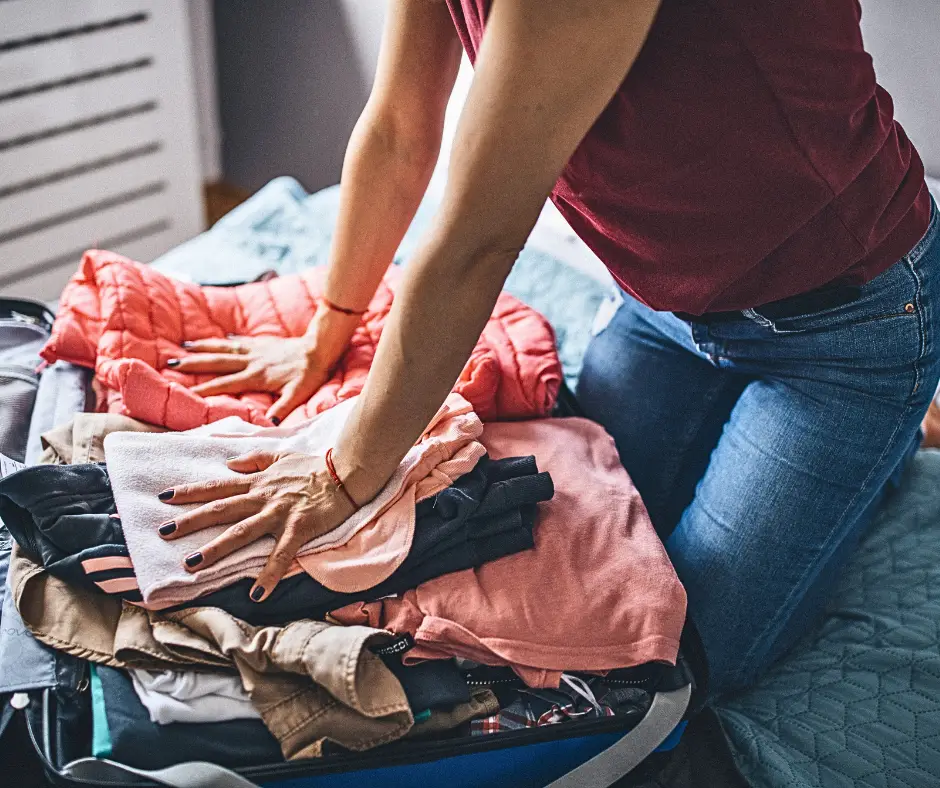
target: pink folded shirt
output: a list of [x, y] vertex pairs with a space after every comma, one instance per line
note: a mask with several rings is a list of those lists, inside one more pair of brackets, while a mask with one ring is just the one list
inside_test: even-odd
[[655, 661], [675, 663], [686, 612], [686, 595], [636, 489], [620, 463], [613, 440], [598, 424], [575, 418], [486, 424], [481, 440], [492, 458], [535, 454], [539, 469], [551, 473], [556, 495], [538, 507], [534, 549], [502, 558], [478, 568], [441, 576], [397, 597], [346, 606], [330, 616], [343, 624], [364, 624], [414, 636], [416, 645], [404, 655], [405, 663], [456, 656], [491, 665], [509, 665], [532, 687], [555, 687], [564, 670], [603, 671]]
[[[264, 537], [192, 575], [183, 568], [183, 559], [227, 528], [219, 525], [167, 542], [156, 533], [159, 525], [199, 505], [173, 506], [157, 499], [157, 493], [174, 485], [237, 477], [226, 465], [226, 459], [255, 450], [305, 453], [320, 457], [335, 443], [356, 401], [354, 397], [295, 427], [260, 428], [233, 417], [183, 433], [111, 433], [103, 444], [116, 505], [145, 606], [156, 609], [180, 604], [260, 572], [274, 546], [274, 537]], [[396, 472], [376, 498], [330, 532], [305, 543], [296, 560], [305, 571], [332, 591], [349, 592], [371, 588], [391, 575], [409, 553], [414, 530], [416, 502], [439, 492], [461, 475], [471, 470], [486, 451], [477, 440], [484, 428], [468, 402], [459, 395], [451, 394], [416, 445], [408, 452]]]

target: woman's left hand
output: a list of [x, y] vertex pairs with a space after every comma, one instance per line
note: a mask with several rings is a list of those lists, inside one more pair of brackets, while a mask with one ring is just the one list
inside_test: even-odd
[[197, 572], [239, 549], [267, 535], [274, 536], [276, 544], [264, 568], [257, 578], [250, 592], [251, 599], [257, 602], [266, 599], [290, 567], [292, 561], [303, 544], [334, 529], [356, 510], [332, 481], [323, 458], [294, 453], [252, 452], [228, 461], [228, 467], [242, 475], [236, 478], [198, 484], [183, 484], [160, 493], [160, 498], [172, 505], [200, 503], [206, 504], [161, 525], [158, 530], [163, 539], [172, 540], [211, 526], [229, 525], [222, 534], [208, 542], [198, 551], [186, 557], [184, 565], [188, 572]]

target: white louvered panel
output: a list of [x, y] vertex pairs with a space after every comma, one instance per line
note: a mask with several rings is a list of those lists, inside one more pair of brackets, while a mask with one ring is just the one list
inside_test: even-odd
[[[122, 236], [137, 227], [168, 219], [168, 213], [172, 208], [167, 195], [163, 192], [102, 210], [90, 216], [65, 222], [0, 244], [0, 260], [30, 260], [39, 263], [56, 258], [61, 255], [99, 246], [109, 238]], [[74, 267], [80, 261], [76, 256]], [[12, 269], [4, 268], [4, 273]]]
[[25, 227], [43, 223], [63, 213], [63, 206], [70, 206], [65, 212], [82, 209], [87, 206], [109, 201], [119, 195], [136, 191], [148, 184], [166, 184], [163, 177], [167, 162], [165, 155], [158, 153], [142, 159], [135, 159], [112, 166], [104, 167], [82, 175], [14, 194], [0, 201], [0, 239]]
[[[68, 279], [76, 271], [81, 252], [77, 249], [69, 259], [51, 267], [43, 268], [42, 272], [29, 278], [0, 289], [0, 296], [9, 297], [26, 297], [47, 302], [56, 300]], [[157, 231], [134, 241], [112, 244], [111, 249], [132, 259], [139, 260], [153, 259], [176, 242], [170, 230]]]
[[100, 80], [79, 83], [68, 87], [31, 95], [6, 102], [0, 102], [0, 143], [52, 129], [56, 129], [143, 104], [150, 101], [158, 100], [158, 90], [153, 67], [128, 72]]
[[101, 245], [147, 262], [202, 229], [202, 205], [195, 103], [184, 0], [3, 0], [0, 4], [0, 292], [50, 299], [74, 271], [83, 248]]
[[[142, 149], [149, 145], [160, 144], [160, 132], [155, 127], [154, 116], [150, 111], [32, 143], [29, 148], [30, 156], [24, 156], [21, 148], [15, 147], [0, 151], [0, 190], [7, 186], [28, 182], [93, 162], [110, 159], [123, 153]], [[93, 159], [88, 155], [93, 151]]]
[[3, 39], [17, 39], [49, 34], [58, 31], [117, 18], [130, 16], [142, 10], [148, 10], [149, 3], [123, 0], [16, 0], [0, 1], [0, 29]]
[[[125, 67], [141, 60], [154, 57], [154, 43], [148, 22], [141, 22], [78, 36], [70, 37], [40, 45], [19, 48], [0, 54], [0, 94], [15, 91], [50, 82], [58, 82], [72, 78], [77, 74], [85, 74], [106, 69]], [[41, 45], [42, 57], [36, 58], [36, 51]]]

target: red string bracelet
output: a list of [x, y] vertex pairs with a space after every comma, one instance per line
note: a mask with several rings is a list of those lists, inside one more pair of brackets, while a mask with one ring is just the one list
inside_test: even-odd
[[360, 508], [343, 484], [335, 469], [332, 458], [333, 447], [327, 450], [325, 457], [325, 463], [329, 474], [336, 487], [344, 494], [346, 498], [356, 511]]
[[347, 315], [351, 315], [360, 316], [364, 315], [367, 310], [355, 310], [340, 306], [331, 301], [324, 296], [320, 298], [328, 309]]

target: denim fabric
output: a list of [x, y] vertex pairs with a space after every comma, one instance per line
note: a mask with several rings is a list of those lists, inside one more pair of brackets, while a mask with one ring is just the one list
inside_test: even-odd
[[25, 462], [29, 465], [36, 464], [42, 451], [41, 438], [42, 434], [68, 422], [78, 413], [84, 411], [88, 400], [92, 371], [64, 362], [57, 362], [42, 372], [29, 425], [28, 438], [25, 455]]
[[690, 615], [700, 630], [710, 665], [714, 694], [746, 686], [808, 627], [819, 614], [833, 583], [884, 495], [920, 442], [919, 426], [940, 379], [940, 247], [937, 209], [934, 205], [928, 232], [907, 256], [861, 288], [854, 301], [800, 315], [773, 308], [747, 310], [734, 319], [703, 322], [652, 311], [629, 297], [590, 346], [578, 387], [578, 399], [588, 416], [600, 422], [614, 436], [623, 462], [644, 499], [688, 593]]
[[11, 542], [8, 532], [0, 525], [0, 628], [0, 700], [9, 693], [52, 687], [63, 683], [74, 687], [78, 680], [78, 661], [67, 655], [57, 655], [54, 650], [38, 642], [28, 630], [15, 606], [9, 583], [8, 572]]

